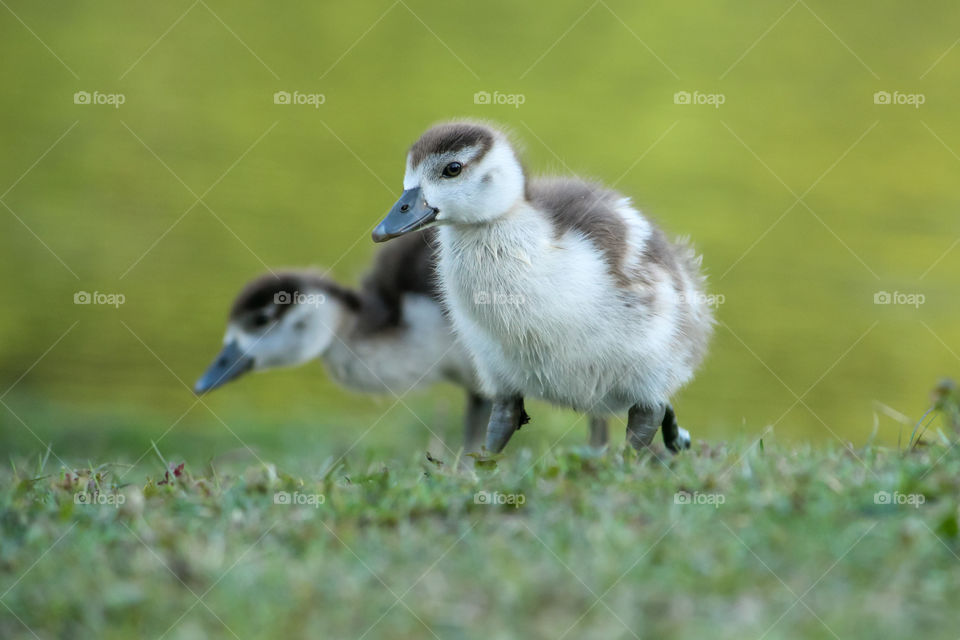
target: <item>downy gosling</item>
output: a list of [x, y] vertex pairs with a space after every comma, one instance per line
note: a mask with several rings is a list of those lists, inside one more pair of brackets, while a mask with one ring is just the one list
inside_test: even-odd
[[443, 296], [457, 333], [475, 362], [483, 394], [494, 399], [485, 448], [499, 453], [526, 418], [522, 400], [528, 395], [595, 416], [627, 412], [627, 440], [639, 451], [647, 449], [661, 426], [666, 447], [675, 452], [690, 446], [690, 434], [679, 427], [669, 398], [689, 380], [705, 355], [714, 320], [706, 299], [700, 258], [685, 240], [671, 241], [623, 195], [604, 186], [576, 178], [541, 178], [528, 180], [515, 149], [503, 132], [479, 122], [453, 122], [433, 127], [423, 134], [407, 154], [402, 196], [372, 234], [377, 243], [435, 225], [438, 229], [439, 271]]
[[[479, 451], [490, 416], [490, 401], [481, 396], [475, 370], [461, 342], [457, 341], [440, 303], [436, 272], [435, 232], [427, 231], [411, 234], [379, 251], [372, 268], [358, 292], [340, 285], [316, 272], [298, 269], [265, 274], [248, 283], [233, 302], [221, 351], [193, 388], [198, 395], [213, 390], [252, 371], [299, 366], [319, 358], [334, 381], [351, 390], [376, 394], [401, 393], [440, 382], [451, 382], [464, 388], [468, 393], [464, 432], [465, 451]], [[590, 420], [590, 442], [597, 447], [607, 442], [606, 420], [595, 417]]]

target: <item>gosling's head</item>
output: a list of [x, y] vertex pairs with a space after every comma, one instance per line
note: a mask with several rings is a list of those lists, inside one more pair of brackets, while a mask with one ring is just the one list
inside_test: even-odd
[[454, 122], [433, 126], [411, 148], [407, 156], [402, 196], [372, 234], [374, 241], [381, 242], [429, 226], [440, 224], [480, 224], [491, 221], [506, 213], [524, 196], [525, 180], [523, 169], [511, 144], [503, 133], [486, 125], [472, 122]]
[[221, 351], [194, 387], [195, 393], [203, 393], [214, 389], [251, 371], [300, 365], [321, 356], [330, 346], [349, 314], [354, 313], [359, 305], [359, 297], [313, 272], [286, 271], [263, 275], [248, 283], [233, 302]]

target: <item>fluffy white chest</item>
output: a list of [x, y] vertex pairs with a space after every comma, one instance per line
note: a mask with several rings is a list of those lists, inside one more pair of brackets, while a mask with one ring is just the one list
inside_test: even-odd
[[601, 252], [581, 234], [568, 233], [557, 239], [551, 225], [536, 212], [521, 210], [492, 225], [465, 228], [441, 227], [440, 271], [447, 301], [456, 330], [475, 361], [484, 389], [491, 395], [517, 394], [538, 397], [583, 411], [602, 413], [621, 411], [637, 402], [661, 402], [676, 385], [668, 366], [673, 328], [668, 309], [657, 308], [657, 288], [671, 285], [656, 282], [643, 292], [619, 288]]

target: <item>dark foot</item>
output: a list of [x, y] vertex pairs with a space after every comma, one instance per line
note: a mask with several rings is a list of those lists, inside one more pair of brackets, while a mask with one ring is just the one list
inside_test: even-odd
[[685, 449], [689, 449], [691, 445], [691, 438], [689, 432], [678, 426], [676, 416], [672, 406], [668, 403], [665, 408], [665, 414], [662, 423], [662, 433], [665, 446], [672, 452], [677, 453]]
[[494, 400], [489, 423], [487, 428], [486, 449], [492, 453], [499, 453], [507, 444], [515, 431], [531, 420], [525, 410], [522, 396], [513, 398], [499, 399]]
[[649, 448], [664, 419], [666, 409], [663, 404], [655, 407], [648, 407], [637, 404], [630, 408], [628, 413], [627, 432], [627, 440], [638, 452], [642, 452]]

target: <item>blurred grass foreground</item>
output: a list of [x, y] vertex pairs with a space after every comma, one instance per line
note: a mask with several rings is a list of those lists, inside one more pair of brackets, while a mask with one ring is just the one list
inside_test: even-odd
[[904, 453], [874, 448], [748, 446], [740, 441], [730, 446], [700, 446], [669, 461], [640, 460], [623, 445], [603, 456], [569, 449], [539, 457], [524, 449], [493, 468], [461, 473], [452, 459], [405, 458], [398, 464], [318, 464], [310, 478], [292, 476], [270, 464], [247, 467], [222, 461], [194, 468], [154, 457], [148, 480], [114, 464], [60, 470], [54, 458], [0, 466], [0, 571], [11, 576], [0, 599], [0, 636], [7, 638], [374, 638], [834, 638], [921, 637], [937, 640], [956, 637], [954, 603], [960, 593], [958, 565], [958, 451], [937, 443]]

